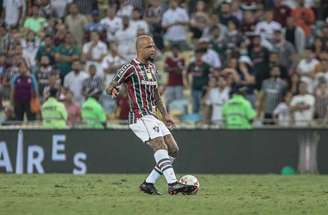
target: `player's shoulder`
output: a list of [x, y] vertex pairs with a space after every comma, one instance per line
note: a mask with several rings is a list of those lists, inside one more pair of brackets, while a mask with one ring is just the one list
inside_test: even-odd
[[132, 62], [130, 60], [130, 62], [123, 64], [119, 70], [119, 72], [126, 72], [126, 71], [134, 69], [134, 66]]

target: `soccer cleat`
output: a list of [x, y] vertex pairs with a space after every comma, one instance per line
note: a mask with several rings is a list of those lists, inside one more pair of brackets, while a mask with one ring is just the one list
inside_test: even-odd
[[162, 194], [158, 192], [158, 191], [154, 185], [155, 184], [144, 182], [139, 186], [139, 187], [141, 191], [147, 194], [154, 195], [160, 195]]
[[195, 189], [195, 186], [191, 185], [186, 185], [179, 182], [176, 182], [172, 184], [169, 184], [168, 189], [168, 193], [172, 195], [177, 195], [175, 194], [181, 193], [187, 195], [191, 194]]

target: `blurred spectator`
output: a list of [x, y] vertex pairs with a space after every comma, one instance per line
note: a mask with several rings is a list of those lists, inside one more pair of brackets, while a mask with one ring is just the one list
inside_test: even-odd
[[221, 62], [219, 56], [209, 45], [209, 39], [205, 38], [201, 38], [197, 44], [197, 49], [204, 53], [202, 57], [203, 61], [209, 65], [214, 69], [219, 69], [221, 66]]
[[103, 80], [101, 77], [97, 76], [96, 77], [97, 70], [96, 66], [94, 64], [90, 64], [88, 67], [88, 69], [89, 77], [84, 80], [82, 84], [82, 94], [85, 96], [87, 96], [87, 94], [90, 90], [91, 89], [97, 89], [100, 91], [104, 90], [103, 89]]
[[229, 100], [229, 96], [230, 90], [224, 78], [220, 76], [217, 80], [214, 76], [209, 81], [209, 87], [206, 94], [205, 101], [206, 107], [205, 112], [206, 124], [218, 125], [223, 126], [223, 119], [222, 115], [223, 105]]
[[292, 15], [294, 19], [296, 25], [302, 28], [304, 32], [306, 37], [309, 37], [311, 32], [311, 25], [314, 23], [315, 19], [315, 15], [311, 8], [307, 8], [305, 5], [305, 0], [298, 0], [298, 7], [294, 8], [292, 11]]
[[241, 27], [241, 31], [244, 33], [248, 33], [248, 34], [255, 31], [256, 26], [256, 22], [253, 12], [249, 10], [247, 10], [244, 12], [244, 16], [242, 20]]
[[74, 39], [72, 35], [73, 34], [67, 33], [65, 37], [65, 43], [58, 45], [60, 46], [55, 47], [53, 53], [54, 51], [55, 66], [60, 72], [60, 77], [63, 82], [65, 76], [70, 72], [72, 66], [72, 62], [77, 60], [79, 59], [80, 51], [77, 46], [74, 45]]
[[4, 93], [5, 89], [4, 88], [5, 81], [6, 67], [6, 59], [5, 55], [0, 54], [0, 109], [1, 111], [3, 107], [2, 100], [3, 102]]
[[185, 62], [184, 58], [182, 58], [180, 54], [179, 47], [175, 45], [171, 47], [171, 55], [167, 57], [166, 58], [164, 62], [164, 71], [168, 73], [168, 77], [165, 90], [165, 96], [167, 108], [173, 100], [178, 100], [183, 99], [183, 71], [185, 66]]
[[[212, 48], [219, 56], [224, 57], [225, 55], [225, 48], [224, 39], [225, 39], [222, 35], [220, 28], [217, 26], [213, 26], [210, 30], [210, 34], [208, 38], [209, 38], [209, 43]], [[223, 60], [226, 58], [222, 58]]]
[[111, 6], [110, 5], [107, 9], [107, 17], [101, 19], [101, 24], [105, 26], [105, 29], [107, 29], [107, 41], [109, 42], [113, 42], [111, 41], [115, 40], [115, 35], [119, 30], [123, 28], [123, 26], [122, 19], [116, 15], [115, 7]]
[[98, 1], [96, 0], [73, 0], [73, 1], [77, 6], [78, 7], [80, 12], [83, 14], [90, 14], [93, 10], [98, 9]]
[[291, 16], [291, 14], [292, 10], [286, 5], [284, 4], [283, 0], [275, 0], [275, 6], [273, 11], [274, 13], [274, 20], [278, 22], [284, 27], [286, 26], [286, 22], [287, 18]]
[[302, 59], [299, 63], [297, 67], [297, 71], [300, 75], [302, 77], [302, 81], [304, 81], [308, 84], [308, 88], [309, 92], [313, 92], [313, 90], [312, 81], [316, 73], [319, 72], [320, 66], [320, 62], [316, 59], [314, 54], [312, 50], [310, 49], [306, 49], [304, 53], [304, 59]]
[[287, 93], [284, 97], [282, 103], [281, 101], [275, 109], [274, 108], [273, 114], [275, 122], [278, 126], [285, 127], [287, 127], [291, 125], [290, 105], [291, 97], [292, 96], [291, 93]]
[[243, 39], [243, 38], [240, 32], [239, 32], [235, 23], [231, 21], [228, 21], [228, 32], [226, 36], [226, 37], [223, 42], [224, 42], [225, 46], [228, 51], [228, 53], [232, 53], [237, 51]]
[[49, 97], [49, 93], [50, 89], [55, 88], [59, 91], [58, 94], [60, 94], [62, 92], [61, 87], [59, 76], [57, 72], [56, 71], [52, 71], [48, 76], [47, 84], [45, 84], [42, 93], [43, 97], [43, 101], [44, 101]]
[[86, 126], [86, 127], [91, 128], [106, 128], [106, 115], [104, 110], [100, 103], [98, 102], [99, 98], [102, 93], [102, 91], [98, 91], [100, 90], [96, 88], [92, 89], [92, 87], [87, 94], [88, 95], [87, 99], [83, 104], [81, 109], [81, 113], [82, 119]]
[[32, 16], [30, 16], [26, 18], [24, 24], [24, 28], [26, 28], [36, 33], [38, 33], [47, 25], [47, 21], [44, 17], [40, 16], [39, 6], [37, 5], [33, 5], [32, 10]]
[[268, 43], [270, 43], [272, 40], [274, 31], [279, 30], [281, 30], [281, 25], [277, 22], [273, 20], [273, 14], [272, 10], [267, 10], [265, 14], [265, 20], [261, 21], [262, 22], [257, 23], [256, 28], [256, 33], [260, 34], [263, 41], [263, 42]]
[[79, 125], [80, 125], [81, 119], [81, 113], [79, 104], [73, 101], [73, 94], [70, 90], [66, 90], [66, 91], [63, 98], [65, 107], [68, 114], [67, 123], [68, 126], [71, 127], [75, 127]]
[[221, 8], [219, 15], [220, 13], [219, 19], [220, 23], [226, 26], [227, 26], [229, 21], [230, 21], [234, 22], [237, 27], [239, 27], [239, 21], [237, 17], [236, 17], [232, 14], [231, 1], [223, 1], [223, 2], [220, 7], [220, 10]]
[[35, 59], [37, 64], [40, 64], [41, 60], [41, 58], [45, 56], [48, 58], [49, 62], [49, 64], [53, 65], [55, 63], [54, 56], [53, 51], [54, 53], [54, 46], [52, 38], [54, 36], [50, 35], [46, 35], [44, 39], [43, 38], [43, 43], [39, 46], [37, 51], [36, 54]]
[[302, 127], [306, 126], [310, 126], [314, 116], [315, 101], [315, 97], [312, 95], [308, 93], [308, 87], [306, 83], [305, 82], [301, 82], [299, 86], [299, 94], [294, 96], [291, 101], [291, 110], [293, 113], [294, 120], [296, 126], [300, 126]]
[[[289, 72], [285, 66], [281, 64], [279, 53], [275, 52], [271, 52], [269, 55], [269, 69], [271, 72], [271, 69], [275, 67], [279, 67], [280, 71], [280, 77], [285, 80], [287, 80], [289, 77]], [[294, 65], [289, 65], [290, 67]]]
[[102, 67], [103, 72], [104, 76], [104, 85], [107, 86], [112, 80], [116, 72], [124, 63], [125, 62], [123, 57], [120, 54], [119, 56], [118, 50], [117, 43], [113, 42], [109, 44], [110, 52], [103, 58], [101, 67]]
[[261, 45], [261, 40], [260, 36], [258, 34], [251, 36], [251, 43], [249, 49], [249, 56], [251, 59], [253, 63], [253, 67], [254, 73], [256, 80], [256, 88], [259, 89], [261, 88], [263, 80], [269, 77], [268, 67], [269, 53], [267, 49]]
[[228, 31], [227, 27], [219, 22], [219, 19], [217, 15], [216, 14], [212, 14], [210, 15], [209, 16], [209, 21], [207, 25], [203, 30], [203, 33], [202, 38], [210, 38], [212, 35], [212, 29], [217, 28], [219, 28], [219, 35], [218, 39], [223, 40], [226, 36], [228, 32]]
[[35, 74], [38, 82], [39, 84], [39, 92], [42, 96], [42, 93], [44, 89], [48, 84], [49, 77], [52, 72], [53, 72], [53, 68], [50, 63], [49, 59], [47, 56], [43, 56], [41, 57], [40, 66], [37, 68], [36, 69]]
[[[190, 86], [191, 90], [192, 102], [192, 109], [193, 113], [200, 113], [201, 106], [201, 102], [207, 86], [209, 78], [210, 70], [210, 66], [202, 60], [203, 53], [204, 52], [200, 50], [196, 50], [195, 53], [195, 60], [188, 65], [186, 78], [188, 86]], [[190, 82], [190, 78], [192, 78], [191, 84], [189, 84]]]
[[86, 64], [86, 68], [88, 69], [91, 64], [95, 66], [96, 67], [97, 75], [103, 76], [102, 70], [101, 67], [101, 63], [103, 59], [107, 53], [108, 52], [106, 44], [100, 40], [99, 34], [96, 32], [92, 32], [91, 35], [91, 40], [83, 45], [82, 56], [82, 60], [87, 63]]
[[1, 24], [0, 27], [0, 54], [6, 54], [8, 51], [11, 45], [12, 41], [12, 37], [9, 31], [8, 32], [3, 24]]
[[236, 90], [231, 98], [224, 104], [223, 109], [223, 113], [224, 127], [228, 129], [248, 129], [252, 128], [252, 122], [256, 115], [256, 113], [249, 101], [244, 98], [243, 88], [239, 88], [241, 89]]
[[18, 64], [19, 68], [19, 75], [18, 75], [14, 78], [12, 82], [11, 97], [11, 101], [14, 107], [16, 119], [16, 121], [22, 121], [24, 120], [24, 116], [26, 113], [27, 119], [28, 121], [33, 120], [35, 120], [35, 115], [31, 110], [31, 104], [32, 98], [38, 95], [38, 90], [37, 83], [34, 77], [30, 75], [27, 64], [23, 61], [22, 61]]
[[263, 81], [260, 95], [259, 96], [258, 101], [259, 103], [257, 107], [257, 112], [258, 116], [264, 115], [264, 123], [267, 124], [274, 124], [273, 117], [273, 113], [275, 109], [282, 100], [283, 96], [286, 92], [287, 88], [287, 83], [283, 80], [280, 77], [280, 71], [279, 67], [275, 67], [271, 69], [271, 76], [270, 78]]
[[75, 4], [71, 4], [69, 8], [69, 14], [65, 19], [65, 23], [68, 27], [68, 29], [73, 36], [78, 46], [80, 46], [83, 44], [84, 32], [84, 26], [88, 24], [88, 21], [86, 17], [79, 12], [79, 9], [77, 5]]
[[23, 9], [24, 1], [22, 0], [3, 0], [3, 8], [4, 8], [2, 16], [4, 17], [4, 23], [5, 23], [7, 27], [14, 27], [18, 26], [23, 19]]
[[133, 8], [134, 8], [132, 4], [128, 1], [130, 0], [119, 0], [119, 7], [117, 13], [118, 16], [122, 18], [125, 16], [129, 17], [130, 19], [132, 16]]
[[60, 18], [64, 17], [64, 16], [66, 13], [67, 8], [68, 4], [73, 2], [73, 0], [51, 0], [51, 5], [53, 8], [56, 16]]
[[315, 99], [315, 114], [320, 124], [324, 123], [325, 118], [327, 114], [328, 104], [328, 86], [326, 81], [325, 78], [321, 77], [319, 80], [318, 86], [316, 88], [314, 93]]
[[58, 96], [58, 89], [52, 87], [49, 91], [49, 97], [46, 102], [42, 105], [42, 119], [43, 127], [45, 128], [58, 129], [62, 129], [67, 127], [66, 123], [67, 119], [67, 112], [65, 107], [63, 103], [57, 100]]
[[286, 30], [285, 32], [285, 36], [286, 40], [293, 44], [299, 54], [302, 54], [305, 48], [305, 42], [306, 44], [305, 38], [305, 34], [302, 28], [295, 25], [294, 18], [292, 17], [288, 17], [286, 22], [287, 22]]
[[72, 91], [73, 95], [74, 101], [80, 104], [82, 104], [84, 100], [82, 92], [82, 85], [85, 80], [89, 77], [88, 74], [81, 70], [81, 65], [79, 61], [74, 61], [73, 65], [72, 66], [72, 71], [69, 73], [67, 75], [64, 80], [64, 87]]
[[91, 20], [88, 24], [84, 26], [84, 28], [88, 34], [90, 32], [95, 32], [99, 33], [99, 34], [102, 39], [102, 35], [105, 30], [106, 30], [106, 26], [105, 25], [101, 23], [99, 11], [97, 10], [93, 10], [91, 14]]
[[6, 107], [5, 105], [4, 112], [4, 119], [2, 120], [0, 125], [5, 126], [9, 126], [15, 124], [15, 119], [16, 121], [13, 108], [9, 105], [7, 105]]
[[245, 97], [250, 101], [253, 106], [255, 106], [256, 99], [255, 94], [255, 79], [254, 72], [252, 68], [252, 64], [253, 65], [249, 57], [247, 56], [241, 56], [238, 61], [239, 64], [237, 70], [239, 77], [239, 81], [237, 81], [237, 86], [246, 88], [245, 89]]
[[[314, 40], [312, 47], [311, 47], [314, 53], [316, 59], [321, 60], [322, 55], [324, 55], [326, 50], [326, 48], [323, 42], [322, 38], [318, 37], [317, 36]], [[327, 50], [328, 52], [328, 49]]]
[[190, 29], [193, 34], [193, 38], [194, 38], [198, 39], [202, 37], [203, 31], [206, 27], [209, 21], [207, 6], [205, 2], [206, 1], [197, 1], [196, 7], [196, 11], [191, 15], [190, 25]]
[[56, 15], [55, 12], [55, 11], [50, 1], [51, 0], [40, 0], [40, 16], [46, 18], [44, 19], [49, 19], [54, 16]]
[[148, 23], [144, 20], [143, 19], [140, 9], [136, 8], [133, 9], [132, 18], [130, 24], [136, 28], [137, 30], [137, 32], [142, 32], [144, 34], [148, 34], [149, 32], [149, 28]]
[[36, 66], [36, 60], [35, 62], [37, 52], [40, 46], [40, 41], [38, 37], [36, 37], [35, 33], [32, 31], [28, 31], [26, 37], [21, 39], [21, 46], [23, 50], [22, 51], [23, 56], [29, 67], [29, 68], [34, 69]]
[[115, 41], [117, 42], [118, 46], [118, 51], [119, 53], [124, 59], [127, 62], [135, 57], [136, 53], [135, 42], [136, 40], [137, 30], [134, 26], [130, 25], [129, 17], [125, 16], [122, 18], [123, 22], [123, 28], [118, 30], [115, 35]]
[[189, 23], [189, 17], [185, 9], [179, 7], [178, 5], [178, 1], [176, 0], [170, 0], [170, 7], [163, 15], [162, 22], [162, 26], [166, 31], [165, 35], [164, 36], [165, 40], [172, 45], [177, 44], [181, 47], [179, 48], [185, 49], [188, 47], [187, 40], [187, 33], [186, 28]]
[[282, 34], [281, 30], [275, 30], [273, 34], [273, 51], [278, 53], [279, 57], [279, 60], [280, 64], [288, 69], [292, 66], [292, 58], [296, 52], [295, 49], [291, 43], [285, 40]]
[[163, 3], [161, 3], [161, 0], [150, 0], [148, 6], [145, 10], [144, 15], [145, 22], [146, 20], [149, 25], [150, 29], [150, 33], [152, 33], [155, 44], [158, 49], [161, 50], [164, 48], [163, 40], [162, 36], [163, 30], [161, 25], [161, 21], [164, 11]]

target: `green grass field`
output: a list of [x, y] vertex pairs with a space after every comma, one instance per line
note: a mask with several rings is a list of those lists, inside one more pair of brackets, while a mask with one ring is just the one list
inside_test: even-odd
[[257, 214], [261, 215], [270, 214], [307, 214], [311, 215], [328, 214], [328, 176], [275, 176], [271, 175], [263, 176], [215, 175], [198, 175], [201, 186], [200, 192], [193, 196], [171, 196], [166, 193], [166, 185], [163, 179], [159, 182], [158, 188], [165, 194], [161, 196], [149, 196], [139, 192], [137, 188], [146, 175], [92, 175], [80, 176], [51, 174], [47, 175], [2, 175], [0, 177], [0, 215], [89, 215], [93, 214], [102, 215], [122, 214], [126, 215], [135, 214], [150, 214], [154, 215], [163, 214], [181, 214], [185, 215], [194, 214]]

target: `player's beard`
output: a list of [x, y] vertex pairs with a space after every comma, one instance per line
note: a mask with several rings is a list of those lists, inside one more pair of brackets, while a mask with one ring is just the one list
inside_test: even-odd
[[155, 56], [149, 56], [147, 59], [147, 61], [153, 63], [155, 60]]

